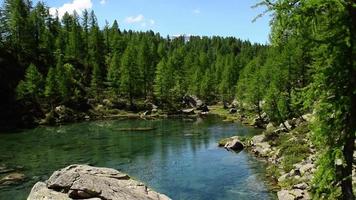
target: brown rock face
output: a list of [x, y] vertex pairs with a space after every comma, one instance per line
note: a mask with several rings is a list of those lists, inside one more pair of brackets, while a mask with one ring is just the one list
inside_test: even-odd
[[33, 188], [27, 200], [41, 200], [54, 199], [52, 200], [61, 199], [89, 199], [116, 200], [131, 199], [154, 200], [170, 200], [167, 196], [158, 193], [148, 188], [144, 184], [132, 179], [127, 175], [120, 172], [114, 169], [94, 167], [85, 165], [71, 165], [53, 173], [46, 183], [38, 182]]

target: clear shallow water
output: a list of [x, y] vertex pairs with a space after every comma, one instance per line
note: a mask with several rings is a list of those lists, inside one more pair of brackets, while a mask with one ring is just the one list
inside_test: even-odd
[[[56, 170], [73, 163], [86, 163], [97, 166], [111, 167], [120, 170], [145, 183], [152, 188], [167, 195], [173, 199], [206, 200], [222, 199], [226, 200], [233, 199], [275, 199], [275, 195], [267, 190], [264, 177], [264, 164], [258, 161], [254, 157], [243, 151], [237, 154], [217, 147], [217, 141], [222, 138], [234, 135], [248, 135], [255, 134], [255, 130], [247, 128], [235, 123], [225, 123], [215, 117], [202, 120], [190, 121], [167, 119], [151, 121], [136, 120], [87, 122], [55, 127], [42, 127], [17, 133], [0, 135], [0, 162], [12, 166], [20, 165], [24, 167], [23, 173], [29, 178], [22, 185], [0, 188], [0, 200], [15, 200], [25, 199], [34, 183], [40, 180], [45, 180]], [[155, 127], [155, 130], [140, 132], [126, 132], [117, 130], [124, 127]]]

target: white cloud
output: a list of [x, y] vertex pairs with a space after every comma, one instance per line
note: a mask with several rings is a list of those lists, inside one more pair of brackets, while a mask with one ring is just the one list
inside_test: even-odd
[[193, 10], [193, 13], [198, 15], [199, 13], [200, 15], [201, 11], [199, 8], [197, 8]]
[[141, 14], [137, 15], [139, 16], [130, 16], [125, 19], [125, 22], [129, 24], [138, 23], [143, 22], [145, 19], [143, 15]]
[[72, 0], [72, 2], [63, 4], [61, 7], [51, 7], [50, 10], [49, 9], [51, 15], [56, 15], [57, 10], [58, 11], [58, 15], [60, 18], [67, 12], [71, 14], [75, 11], [79, 13], [86, 9], [91, 9], [93, 5], [92, 0]]
[[154, 21], [156, 20], [151, 19], [147, 19], [141, 14], [140, 14], [136, 16], [130, 16], [126, 18], [125, 18], [124, 22], [128, 24], [138, 24], [142, 27], [150, 27], [154, 26], [156, 22]]
[[100, 4], [103, 5], [104, 5], [108, 2], [105, 0], [100, 0]]

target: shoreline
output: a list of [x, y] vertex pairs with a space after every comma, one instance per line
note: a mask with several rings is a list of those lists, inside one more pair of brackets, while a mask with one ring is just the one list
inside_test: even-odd
[[277, 127], [271, 123], [265, 122], [265, 128], [256, 123], [256, 119], [253, 113], [232, 113], [225, 109], [217, 105], [212, 107], [212, 111], [225, 118], [225, 121], [229, 121], [233, 123], [237, 122], [255, 128], [262, 128], [263, 131], [259, 134], [252, 137], [247, 137], [235, 136], [228, 138], [223, 138], [218, 142], [218, 146], [226, 148], [225, 144], [237, 142], [243, 144], [245, 150], [261, 161], [267, 163], [266, 176], [268, 180], [268, 186], [270, 190], [276, 193], [279, 200], [300, 199], [305, 200], [312, 199], [310, 192], [314, 186], [311, 181], [316, 170], [315, 163], [317, 155], [317, 151], [310, 141], [310, 132], [308, 125], [312, 118], [311, 114], [304, 115], [297, 119], [288, 120], [284, 123], [288, 125], [288, 130], [281, 125]]

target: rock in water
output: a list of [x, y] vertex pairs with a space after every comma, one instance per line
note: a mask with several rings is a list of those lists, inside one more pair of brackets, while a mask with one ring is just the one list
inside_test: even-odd
[[25, 175], [21, 173], [14, 172], [12, 173], [11, 173], [7, 175], [0, 180], [0, 185], [10, 185], [19, 183], [25, 180], [26, 176]]
[[32, 189], [30, 194], [26, 200], [59, 200], [82, 199], [96, 199], [98, 200], [103, 199], [123, 200], [129, 199], [152, 200], [170, 200], [170, 198], [162, 194], [160, 194], [148, 188], [144, 184], [130, 178], [129, 176], [114, 169], [106, 168], [94, 167], [86, 165], [71, 165], [53, 173], [46, 183], [40, 182], [36, 183]]
[[225, 144], [225, 148], [228, 149], [234, 150], [235, 151], [239, 151], [243, 150], [244, 146], [243, 147], [242, 141], [241, 143], [238, 139], [234, 139], [230, 141], [229, 141]]

